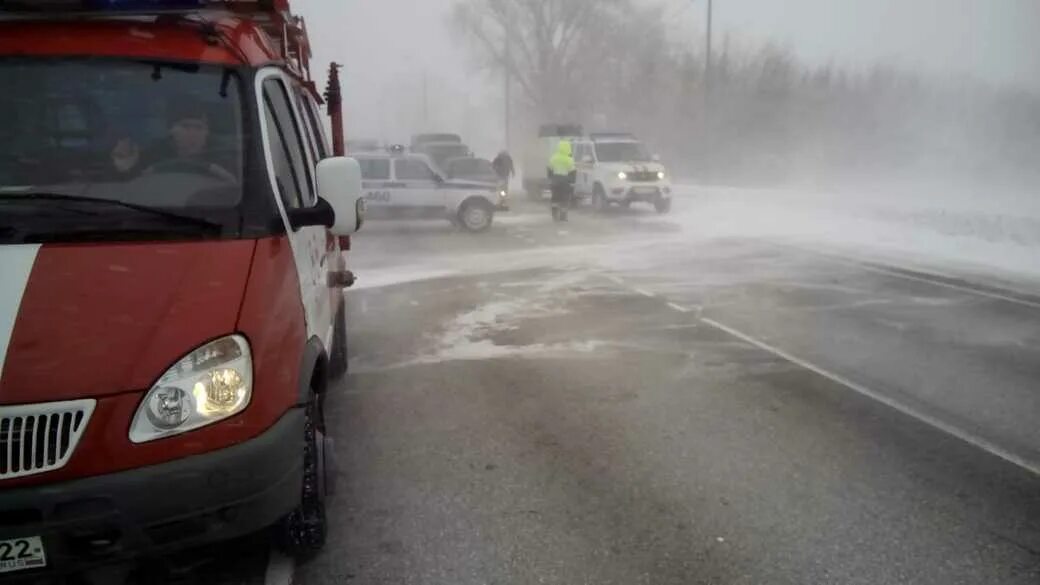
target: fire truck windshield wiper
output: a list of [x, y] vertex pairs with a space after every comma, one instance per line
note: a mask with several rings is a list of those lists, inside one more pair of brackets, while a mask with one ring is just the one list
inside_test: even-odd
[[157, 208], [127, 202], [119, 200], [79, 195], [45, 192], [29, 192], [20, 194], [0, 193], [0, 202], [13, 202], [18, 203], [40, 201], [47, 201], [70, 202], [99, 205], [109, 205], [167, 219], [173, 221], [192, 224], [208, 229], [223, 228], [221, 224], [206, 219], [180, 214]]

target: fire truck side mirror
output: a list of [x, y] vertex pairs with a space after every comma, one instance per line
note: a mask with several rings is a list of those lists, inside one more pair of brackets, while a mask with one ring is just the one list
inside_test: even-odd
[[335, 213], [335, 222], [330, 231], [337, 236], [347, 236], [356, 232], [361, 228], [364, 218], [364, 201], [362, 197], [362, 179], [360, 165], [355, 159], [347, 157], [332, 157], [320, 161], [317, 166], [317, 179], [319, 195], [330, 204]]

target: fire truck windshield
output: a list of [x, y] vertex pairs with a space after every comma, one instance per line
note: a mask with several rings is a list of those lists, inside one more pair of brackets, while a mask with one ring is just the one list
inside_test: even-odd
[[[10, 233], [34, 233], [46, 222], [52, 237], [61, 239], [60, 231], [123, 229], [140, 233], [172, 231], [179, 234], [202, 225], [219, 227], [226, 217], [224, 235], [236, 229], [240, 221], [236, 212], [242, 197], [242, 121], [240, 87], [237, 73], [219, 66], [97, 59], [0, 58], [0, 80], [7, 80], [0, 95], [0, 113], [5, 118], [0, 128], [0, 224]], [[159, 221], [179, 216], [199, 218], [206, 222]], [[152, 208], [163, 213], [131, 213]]]

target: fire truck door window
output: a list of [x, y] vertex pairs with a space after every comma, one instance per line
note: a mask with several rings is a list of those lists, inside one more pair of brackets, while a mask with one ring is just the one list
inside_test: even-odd
[[318, 143], [318, 136], [305, 104], [306, 99], [300, 90], [296, 89], [293, 93], [297, 107], [302, 119], [301, 129], [304, 135], [308, 153], [313, 164], [315, 164], [325, 156], [319, 152]]
[[268, 101], [265, 98], [265, 105], [264, 109], [268, 131], [268, 144], [273, 164], [273, 169], [278, 190], [278, 195], [287, 209], [296, 209], [303, 206], [299, 174], [292, 161], [291, 156], [287, 148], [283, 133]]
[[264, 100], [269, 110], [269, 114], [274, 118], [279, 135], [292, 168], [292, 175], [296, 184], [303, 205], [308, 206], [312, 205], [316, 200], [313, 192], [312, 171], [308, 163], [303, 136], [300, 132], [300, 126], [290, 104], [285, 86], [279, 79], [269, 79], [263, 83]]
[[331, 149], [329, 147], [324, 125], [322, 123], [323, 117], [319, 114], [317, 106], [311, 98], [304, 96], [305, 111], [306, 115], [315, 131], [315, 136], [319, 153], [321, 159], [327, 158], [330, 154]]

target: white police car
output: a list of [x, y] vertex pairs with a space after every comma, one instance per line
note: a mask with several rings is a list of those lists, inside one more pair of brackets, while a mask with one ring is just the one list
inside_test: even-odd
[[361, 165], [364, 195], [368, 218], [393, 217], [425, 218], [436, 217], [445, 218], [468, 231], [481, 232], [490, 229], [496, 210], [507, 210], [507, 194], [497, 184], [469, 181], [450, 180], [442, 176], [427, 155], [392, 150], [385, 153], [359, 153], [355, 157]]
[[573, 140], [573, 148], [577, 171], [575, 192], [578, 197], [591, 199], [596, 208], [602, 211], [613, 205], [628, 206], [636, 202], [651, 203], [659, 214], [669, 213], [672, 205], [672, 185], [665, 168], [656, 157], [649, 154], [643, 143], [628, 133], [594, 133], [585, 138]]

